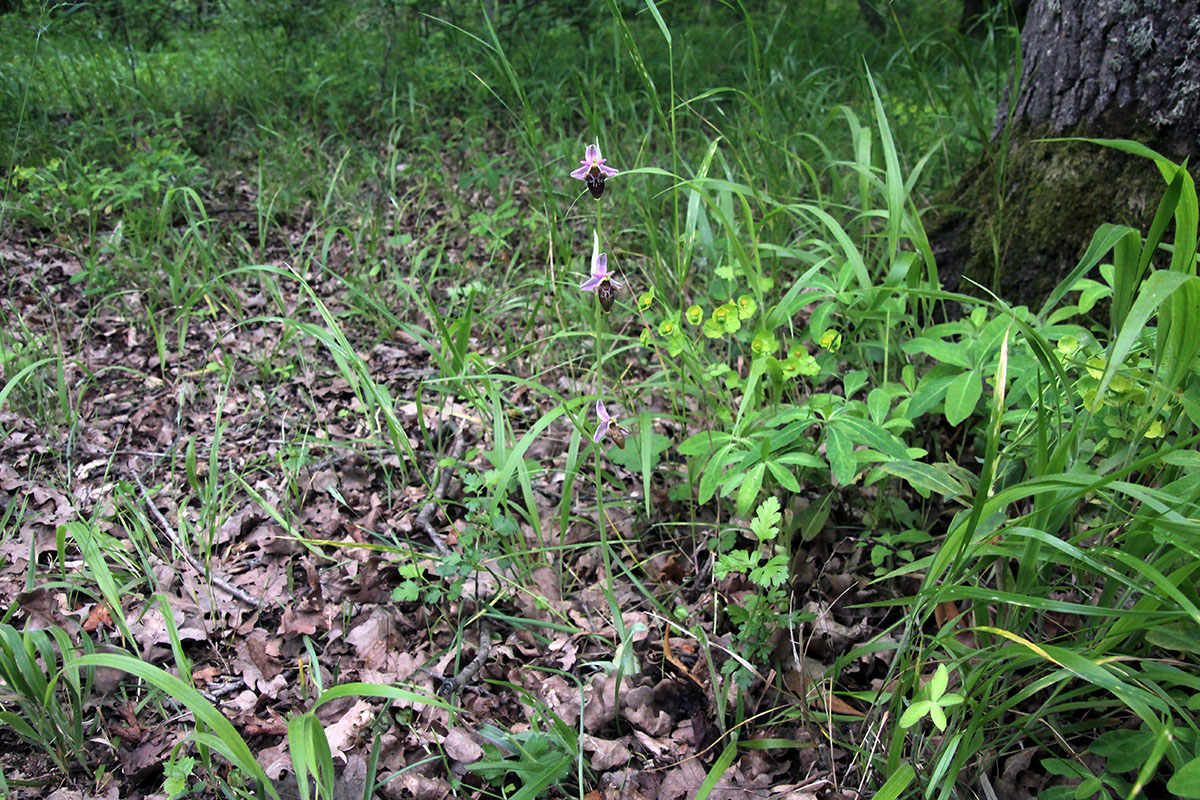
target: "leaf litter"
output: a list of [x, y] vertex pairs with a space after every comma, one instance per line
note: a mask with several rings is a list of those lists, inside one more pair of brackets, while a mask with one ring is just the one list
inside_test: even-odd
[[[270, 305], [289, 320], [323, 324], [294, 283], [278, 282], [270, 300], [253, 280], [231, 286], [181, 331], [181, 347], [160, 350], [144, 325], [146, 294], [134, 289], [119, 302], [99, 303], [71, 279], [84, 269], [67, 250], [11, 239], [2, 243], [10, 286], [4, 310], [27, 327], [26, 336], [63, 342], [65, 383], [76, 388], [73, 417], [50, 425], [46, 410], [13, 401], [0, 410], [0, 498], [12, 528], [0, 541], [0, 591], [19, 625], [56, 627], [121, 644], [113, 612], [88, 589], [88, 567], [71, 541], [59, 543], [60, 526], [80, 520], [105, 537], [106, 556], [129, 577], [145, 566], [146, 579], [120, 598], [133, 640], [124, 645], [145, 661], [176, 670], [173, 639], [183, 648], [194, 684], [234, 723], [280, 788], [288, 784], [287, 718], [308, 708], [322, 687], [354, 681], [405, 686], [433, 694], [478, 660], [478, 675], [452, 687], [459, 714], [410, 702], [346, 698], [323, 705], [319, 715], [339, 771], [339, 795], [361, 797], [372, 746], [378, 746], [379, 796], [390, 798], [486, 797], [487, 763], [505, 759], [558, 723], [579, 733], [586, 785], [576, 784], [573, 770], [541, 796], [670, 799], [692, 797], [731, 738], [790, 742], [783, 749], [740, 749], [711, 789], [711, 798], [857, 798], [862, 766], [814, 723], [810, 707], [841, 713], [846, 735], [866, 731], [865, 714], [822, 684], [822, 667], [879, 631], [883, 617], [848, 609], [875, 597], [853, 547], [847, 548], [828, 529], [809, 544], [793, 591], [816, 617], [805, 630], [778, 631], [781, 673], [760, 676], [744, 697], [758, 709], [739, 730], [723, 729], [716, 708], [735, 702], [731, 691], [719, 699], [702, 644], [668, 622], [649, 600], [655, 598], [704, 631], [718, 663], [730, 657], [728, 632], [712, 630], [712, 591], [734, 603], [745, 588], [730, 580], [716, 585], [694, 540], [656, 535], [664, 519], [642, 519], [632, 505], [605, 509], [621, 564], [608, 575], [583, 496], [562, 530], [558, 511], [572, 426], [553, 424], [529, 449], [540, 528], [521, 524], [527, 547], [554, 547], [525, 580], [511, 566], [475, 570], [457, 601], [432, 604], [393, 596], [414, 578], [436, 586], [439, 563], [459, 545], [464, 474], [490, 469], [481, 451], [485, 425], [463, 401], [419, 403], [437, 372], [425, 347], [401, 329], [384, 342], [372, 331], [359, 336], [371, 374], [385, 382], [410, 439], [441, 430], [440, 452], [419, 453], [415, 466], [379, 441], [357, 393], [325, 350], [266, 318]], [[94, 704], [102, 720], [90, 757], [108, 768], [106, 785], [88, 787], [84, 775], [56, 776], [24, 746], [6, 747], [0, 761], [9, 779], [57, 788], [58, 796], [161, 797], [162, 761], [191, 729], [191, 716], [173, 705], [136, 706], [146, 695], [118, 673], [98, 681]], [[307, 276], [323, 303], [337, 314], [346, 309], [345, 284], [325, 273]], [[887, 663], [869, 655], [858, 668], [857, 689], [877, 689]], [[530, 423], [546, 410], [518, 392], [509, 399]], [[54, 588], [29, 586], [31, 576], [66, 575]], [[637, 501], [640, 477], [613, 465]], [[655, 507], [670, 513], [665, 487], [655, 485]], [[425, 479], [397, 483], [409, 468]], [[263, 315], [246, 322], [235, 308]], [[662, 428], [678, 441], [687, 432]]]

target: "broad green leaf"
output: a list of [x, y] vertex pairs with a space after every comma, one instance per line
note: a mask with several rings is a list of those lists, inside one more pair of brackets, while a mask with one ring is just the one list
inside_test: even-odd
[[879, 387], [875, 387], [869, 393], [867, 399], [867, 404], [871, 420], [878, 425], [882, 425], [886, 420], [888, 411], [891, 404], [891, 397], [890, 393]]
[[727, 462], [742, 455], [742, 451], [733, 451], [733, 443], [728, 443], [722, 447], [714, 457], [707, 464], [701, 477], [699, 488], [698, 502], [704, 504], [713, 496], [720, 481], [725, 466]]
[[786, 468], [776, 461], [771, 461], [766, 464], [770, 470], [772, 475], [780, 486], [791, 492], [798, 493], [802, 490], [793, 474]]
[[967, 490], [962, 484], [937, 466], [918, 461], [888, 461], [878, 468], [906, 481], [923, 497], [928, 498], [931, 493], [944, 497], [954, 497], [967, 494]]
[[743, 518], [748, 517], [757, 499], [761, 487], [766, 465], [760, 463], [751, 469], [739, 487], [736, 504], [738, 515]]
[[982, 380], [980, 374], [974, 371], [968, 371], [962, 373], [951, 381], [947, 389], [945, 401], [945, 415], [949, 424], [955, 426], [960, 424], [974, 412], [982, 393]]
[[852, 439], [855, 444], [863, 444], [893, 459], [908, 459], [908, 452], [903, 443], [895, 436], [869, 420], [844, 414], [837, 417], [835, 424]]
[[826, 427], [826, 456], [830, 464], [833, 477], [837, 484], [845, 486], [852, 483], [856, 474], [857, 464], [853, 451], [853, 444], [849, 437], [835, 425], [831, 424]]
[[1176, 797], [1185, 798], [1200, 798], [1200, 757], [1196, 757], [1187, 763], [1175, 773], [1167, 783], [1167, 790]]
[[933, 705], [929, 700], [919, 700], [912, 703], [906, 710], [901, 717], [898, 724], [902, 729], [913, 726], [928, 714]]
[[827, 462], [818, 455], [804, 452], [792, 452], [778, 457], [774, 459], [776, 463], [783, 464], [792, 464], [803, 467], [819, 470], [823, 470], [829, 467]]
[[905, 354], [912, 355], [920, 353], [928, 355], [937, 361], [966, 369], [972, 367], [965, 344], [931, 337], [918, 337], [902, 343], [901, 349]]
[[936, 700], [944, 694], [948, 684], [949, 676], [944, 664], [939, 665], [930, 681], [928, 686], [930, 699]]
[[945, 731], [947, 724], [947, 719], [944, 711], [939, 704], [933, 703], [929, 709], [929, 715], [931, 720], [939, 731]]
[[713, 431], [702, 431], [693, 435], [679, 445], [677, 449], [680, 454], [687, 456], [696, 456], [713, 452], [726, 443], [730, 437], [729, 433]]
[[958, 369], [949, 365], [938, 365], [922, 376], [905, 410], [905, 416], [911, 420], [915, 420], [926, 413], [944, 398], [948, 387], [960, 373]]
[[1176, 652], [1189, 652], [1195, 654], [1200, 654], [1200, 635], [1193, 625], [1187, 624], [1157, 626], [1147, 630], [1145, 636], [1148, 643], [1166, 650]]

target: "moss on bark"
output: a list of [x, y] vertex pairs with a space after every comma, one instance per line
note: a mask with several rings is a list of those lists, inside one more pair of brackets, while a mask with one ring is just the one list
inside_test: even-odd
[[[1037, 309], [1057, 283], [1078, 263], [1096, 229], [1105, 222], [1127, 224], [1145, 232], [1167, 185], [1151, 161], [1092, 143], [1038, 141], [1050, 135], [1048, 126], [1021, 126], [1014, 132], [1002, 175], [997, 176], [998, 160], [982, 160], [942, 198], [941, 207], [926, 220], [944, 288], [976, 295], [982, 294], [970, 281], [985, 286], [1007, 302]], [[1170, 156], [1169, 149], [1151, 127], [1135, 130], [1111, 120], [1099, 120], [1100, 124], [1078, 125], [1058, 137], [1132, 138]]]

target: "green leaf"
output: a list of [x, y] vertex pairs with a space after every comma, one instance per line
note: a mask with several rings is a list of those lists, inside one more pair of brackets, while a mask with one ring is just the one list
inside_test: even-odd
[[1200, 636], [1193, 625], [1186, 624], [1166, 625], [1151, 628], [1146, 632], [1145, 637], [1147, 642], [1162, 649], [1177, 652], [1188, 652], [1200, 654]]
[[826, 429], [826, 456], [829, 461], [833, 478], [840, 485], [850, 485], [855, 478], [857, 463], [854, 456], [852, 443], [849, 437], [834, 425], [828, 425]]
[[911, 355], [918, 353], [924, 353], [943, 363], [968, 369], [972, 366], [967, 355], [967, 349], [963, 344], [930, 337], [918, 337], [903, 343], [901, 348], [904, 353]]
[[705, 504], [714, 494], [721, 478], [725, 465], [729, 461], [744, 454], [740, 451], [732, 451], [733, 443], [728, 443], [722, 447], [714, 457], [709, 460], [701, 477], [699, 488], [698, 503]]
[[891, 395], [884, 389], [876, 387], [869, 392], [867, 399], [867, 404], [871, 420], [878, 425], [882, 425], [886, 421], [887, 415], [891, 402]]
[[928, 695], [930, 699], [936, 701], [944, 694], [948, 684], [948, 672], [944, 664], [939, 664], [928, 685]]
[[801, 487], [791, 471], [776, 461], [765, 462], [773, 476], [780, 486], [791, 492], [798, 493], [801, 491]]
[[1186, 282], [1197, 278], [1182, 273], [1161, 270], [1151, 274], [1142, 284], [1135, 301], [1115, 342], [1110, 347], [1103, 376], [1097, 389], [1094, 402], [1097, 407], [1102, 402], [1112, 380], [1141, 335], [1149, 318], [1170, 295]]
[[730, 435], [724, 432], [702, 431], [690, 437], [678, 446], [677, 450], [681, 454], [687, 456], [696, 456], [711, 453], [715, 451], [729, 440]]
[[843, 389], [844, 397], [851, 398], [855, 394], [866, 384], [868, 377], [865, 370], [854, 370], [843, 375]]
[[905, 414], [908, 419], [913, 420], [923, 415], [944, 398], [949, 385], [960, 373], [956, 368], [945, 365], [937, 365], [922, 376], [908, 403]]
[[1104, 733], [1089, 747], [1089, 751], [1108, 758], [1106, 769], [1110, 772], [1117, 774], [1133, 771], [1143, 765], [1153, 748], [1154, 740], [1153, 734], [1143, 730], [1127, 730], [1121, 729]]
[[944, 497], [954, 497], [968, 494], [965, 486], [938, 465], [932, 465], [918, 461], [909, 460], [886, 462], [880, 465], [879, 469], [904, 480], [924, 498], [928, 498], [931, 493]]
[[903, 730], [913, 726], [929, 713], [932, 706], [931, 702], [927, 700], [920, 700], [912, 703], [901, 717], [898, 724]]
[[1184, 798], [1200, 798], [1200, 757], [1196, 757], [1187, 763], [1174, 774], [1168, 782], [1167, 789], [1174, 796]]
[[789, 464], [822, 471], [829, 467], [828, 463], [817, 454], [802, 452], [798, 451], [782, 455], [775, 459], [775, 462], [781, 464]]
[[901, 440], [875, 423], [863, 418], [847, 415], [839, 415], [836, 421], [836, 425], [851, 438], [855, 444], [863, 444], [893, 459], [904, 460], [909, 457], [907, 449]]
[[727, 746], [716, 760], [697, 791], [694, 800], [707, 800], [720, 778], [726, 774], [738, 752], [738, 734], [734, 731]]
[[669, 30], [654, 1], [655, 0], [645, 0], [647, 8], [649, 9], [668, 45], [669, 48], [672, 43], [672, 38]]
[[874, 800], [894, 800], [899, 797], [915, 777], [915, 771], [911, 765], [903, 763], [888, 778], [884, 784], [874, 796]]
[[752, 531], [761, 543], [775, 538], [779, 532], [779, 526], [782, 520], [779, 501], [775, 496], [770, 496], [761, 503], [753, 520], [750, 525]]
[[748, 516], [758, 496], [765, 471], [765, 464], [759, 462], [746, 476], [739, 488], [736, 505], [738, 515], [742, 517]]
[[224, 715], [195, 689], [175, 676], [158, 667], [124, 654], [105, 653], [86, 655], [72, 662], [71, 667], [101, 666], [124, 671], [142, 679], [159, 690], [170, 696], [191, 711], [196, 720], [209, 728], [216, 735], [205, 737], [210, 744], [216, 744], [215, 749], [249, 776], [258, 781], [275, 800], [279, 798], [273, 784], [255, 758], [245, 741]]
[[956, 426], [960, 424], [974, 412], [982, 393], [982, 379], [980, 373], [973, 371], [960, 373], [948, 386], [945, 401], [945, 414], [947, 421], [950, 425]]
[[1048, 773], [1053, 775], [1077, 778], [1083, 778], [1088, 777], [1092, 774], [1086, 768], [1076, 762], [1057, 758], [1046, 758], [1041, 761], [1042, 768]]
[[765, 564], [753, 570], [749, 574], [750, 581], [758, 586], [769, 589], [781, 586], [787, 581], [789, 557], [782, 553], [773, 557]]
[[931, 720], [939, 731], [945, 731], [947, 724], [947, 719], [942, 707], [935, 703], [929, 707], [929, 715]]

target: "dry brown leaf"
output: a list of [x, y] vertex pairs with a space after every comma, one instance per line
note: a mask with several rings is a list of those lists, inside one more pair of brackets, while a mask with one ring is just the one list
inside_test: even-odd
[[658, 800], [675, 800], [682, 797], [691, 797], [694, 793], [695, 789], [701, 785], [706, 777], [703, 765], [696, 759], [690, 759], [669, 770], [664, 778], [659, 790]]
[[364, 614], [360, 614], [352, 623], [345, 637], [345, 641], [354, 647], [358, 658], [362, 660], [364, 666], [370, 669], [379, 669], [386, 663], [388, 654], [395, 647], [395, 613], [384, 606], [375, 606]]
[[[386, 798], [411, 798], [411, 800], [443, 800], [449, 796], [452, 790], [450, 784], [439, 778], [429, 777], [411, 772], [406, 772], [397, 779], [386, 784], [383, 789]], [[393, 786], [395, 790], [389, 791], [388, 786]]]
[[375, 711], [370, 702], [361, 698], [335, 722], [327, 727], [325, 732], [330, 748], [335, 758], [340, 758], [344, 761], [349, 751], [362, 743], [362, 733], [369, 728], [375, 718]]
[[601, 739], [588, 734], [584, 734], [581, 741], [583, 750], [592, 754], [590, 762], [592, 769], [599, 771], [606, 771], [618, 766], [627, 765], [631, 757], [628, 747], [629, 740], [627, 736], [616, 740]]
[[457, 762], [472, 763], [483, 757], [484, 752], [481, 746], [473, 740], [468, 732], [461, 727], [454, 727], [448, 731], [442, 742], [442, 747], [450, 758]]
[[857, 717], [864, 717], [865, 715], [844, 701], [832, 692], [827, 692], [821, 697], [813, 698], [810, 705], [831, 711], [833, 713], [845, 714]]

